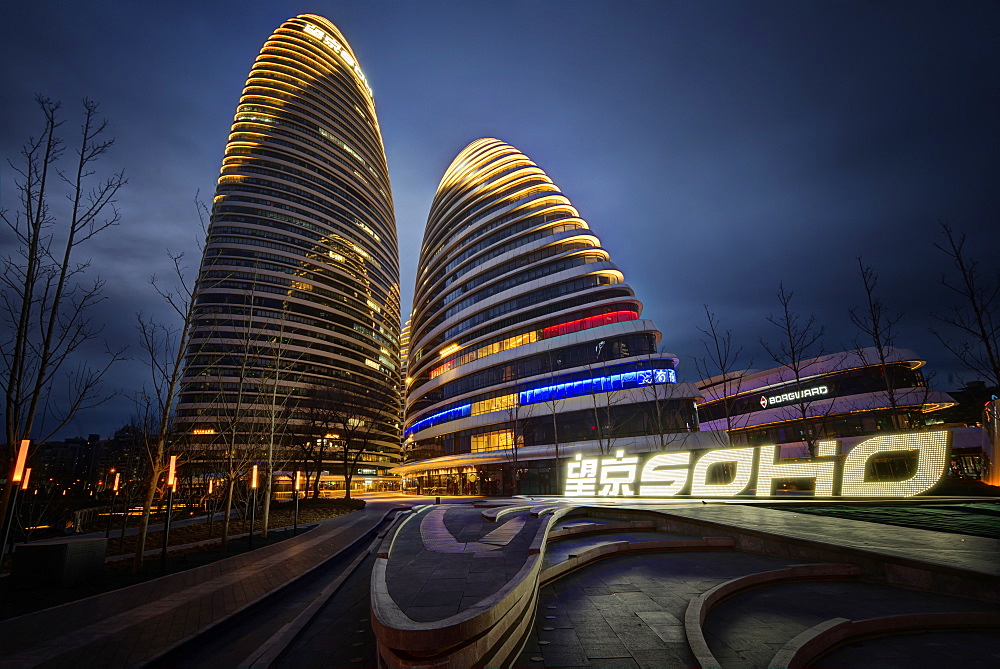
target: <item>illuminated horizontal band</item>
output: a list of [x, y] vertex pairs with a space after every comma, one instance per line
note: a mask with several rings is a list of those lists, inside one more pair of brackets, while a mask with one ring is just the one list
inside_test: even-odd
[[[467, 352], [440, 365], [429, 372], [429, 377], [433, 379], [447, 371], [493, 354], [505, 351], [543, 339], [561, 336], [609, 324], [638, 320], [639, 316], [637, 311], [621, 310], [550, 326], [538, 331], [534, 331], [510, 337], [501, 341], [492, 343]], [[460, 349], [458, 344], [451, 344], [440, 351], [439, 355], [444, 357]]]
[[442, 423], [470, 416], [472, 405], [466, 404], [461, 406], [446, 410], [432, 415], [415, 423], [407, 429], [404, 436], [408, 436], [417, 431]]
[[637, 320], [640, 316], [636, 311], [622, 310], [598, 315], [545, 327], [542, 335], [543, 339], [564, 335], [608, 324]]
[[597, 393], [608, 392], [665, 383], [676, 383], [676, 371], [672, 369], [647, 369], [553, 385], [521, 392], [519, 396], [519, 405], [525, 405], [552, 400]]

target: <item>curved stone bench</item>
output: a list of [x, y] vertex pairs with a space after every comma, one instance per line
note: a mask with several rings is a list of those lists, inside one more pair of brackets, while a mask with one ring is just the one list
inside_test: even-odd
[[700, 539], [682, 540], [659, 540], [644, 542], [619, 541], [594, 547], [576, 555], [570, 555], [567, 560], [544, 569], [541, 576], [541, 585], [546, 585], [578, 569], [604, 559], [625, 555], [656, 552], [693, 551], [726, 550], [733, 548], [732, 538], [721, 538], [705, 537]]
[[746, 591], [773, 584], [795, 581], [812, 580], [845, 580], [859, 578], [863, 572], [856, 564], [814, 564], [792, 565], [782, 569], [760, 572], [729, 580], [720, 584], [692, 599], [689, 603], [685, 613], [684, 626], [688, 644], [701, 669], [718, 669], [721, 665], [712, 653], [704, 636], [703, 625], [711, 609], [726, 599]]
[[553, 512], [563, 506], [560, 502], [556, 504], [552, 504], [535, 506], [530, 509], [529, 514], [533, 517], [538, 517], [544, 514]]
[[775, 656], [769, 666], [774, 669], [799, 669], [810, 665], [818, 658], [837, 647], [863, 638], [916, 633], [927, 630], [939, 631], [945, 629], [1000, 629], [1000, 614], [967, 612], [931, 613], [896, 615], [854, 621], [843, 618], [836, 618], [825, 621], [801, 633], [787, 643]]
[[550, 541], [572, 537], [611, 532], [630, 531], [652, 531], [656, 529], [655, 521], [632, 521], [620, 523], [594, 523], [577, 525], [565, 528], [552, 530], [549, 534]]
[[498, 522], [502, 516], [521, 511], [530, 511], [533, 507], [529, 505], [511, 505], [513, 506], [496, 507], [485, 510], [481, 512], [483, 519], [489, 522]]

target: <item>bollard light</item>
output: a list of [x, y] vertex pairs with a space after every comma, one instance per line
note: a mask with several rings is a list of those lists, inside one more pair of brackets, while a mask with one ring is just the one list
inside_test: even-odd
[[214, 485], [214, 479], [209, 479], [208, 491], [208, 495], [210, 495], [213, 493]]
[[30, 476], [32, 469], [27, 467], [24, 472], [23, 481], [22, 480], [21, 490], [27, 490], [29, 484]]
[[114, 481], [113, 486], [113, 492], [117, 493], [119, 491], [120, 477], [120, 473], [116, 472]]
[[251, 489], [258, 489], [258, 467], [256, 464], [252, 466], [251, 477]]
[[302, 487], [302, 471], [296, 471], [294, 481], [294, 491], [297, 492], [301, 491]]
[[177, 483], [177, 455], [170, 455], [170, 465], [167, 469], [167, 487], [173, 488]]

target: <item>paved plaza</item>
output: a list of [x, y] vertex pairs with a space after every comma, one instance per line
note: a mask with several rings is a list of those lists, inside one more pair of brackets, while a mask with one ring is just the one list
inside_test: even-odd
[[[0, 667], [29, 667], [234, 666], [266, 667], [470, 666], [475, 655], [487, 666], [548, 667], [770, 667], [836, 621], [933, 620], [942, 613], [979, 621], [966, 628], [850, 640], [818, 659], [816, 666], [1000, 666], [1000, 635], [996, 635], [1000, 544], [996, 539], [796, 513], [746, 504], [579, 504], [574, 501], [449, 498], [442, 500], [387, 495], [370, 497], [364, 510], [325, 521], [301, 536], [194, 569], [0, 623]], [[324, 564], [344, 572], [322, 590], [303, 578]], [[188, 645], [195, 660], [179, 660]], [[712, 599], [720, 588], [733, 588], [728, 595]], [[215, 629], [215, 646], [204, 640]]]

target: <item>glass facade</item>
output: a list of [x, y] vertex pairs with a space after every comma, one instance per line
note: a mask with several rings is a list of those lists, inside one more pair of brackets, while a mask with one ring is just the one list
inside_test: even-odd
[[[410, 489], [444, 493], [494, 494], [553, 492], [555, 461], [519, 456], [522, 448], [611, 441], [661, 432], [697, 431], [696, 392], [682, 398], [666, 389], [677, 382], [674, 356], [658, 353], [660, 334], [651, 322], [641, 319], [641, 305], [595, 234], [546, 174], [524, 154], [497, 139], [480, 139], [463, 149], [446, 171], [431, 206], [419, 261], [412, 317], [404, 434], [409, 463], [427, 462], [423, 474], [406, 474]], [[508, 462], [459, 467], [435, 466], [434, 458], [462, 454], [500, 456]]]
[[398, 248], [388, 171], [371, 89], [353, 51], [337, 28], [322, 16], [304, 15], [287, 20], [268, 38], [253, 65], [238, 105], [213, 202], [203, 259], [197, 283], [191, 335], [176, 422], [210, 449], [253, 445], [274, 437], [277, 424], [282, 444], [290, 446], [310, 434], [305, 407], [316, 394], [334, 389], [363, 396], [371, 410], [368, 419], [376, 432], [361, 460], [371, 463], [365, 473], [383, 473], [399, 460], [401, 371]]

